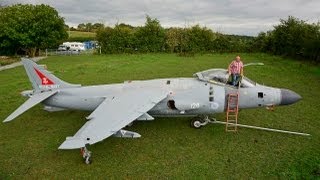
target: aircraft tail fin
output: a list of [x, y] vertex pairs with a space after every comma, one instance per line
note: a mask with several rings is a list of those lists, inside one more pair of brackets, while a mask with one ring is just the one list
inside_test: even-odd
[[23, 60], [22, 58], [22, 62], [26, 71], [30, 81], [32, 84], [33, 88], [36, 92], [45, 90], [54, 89], [65, 88], [81, 86], [82, 85], [71, 84], [64, 81], [58, 78], [45, 69], [43, 66], [40, 66], [31, 60], [29, 59], [24, 58]]

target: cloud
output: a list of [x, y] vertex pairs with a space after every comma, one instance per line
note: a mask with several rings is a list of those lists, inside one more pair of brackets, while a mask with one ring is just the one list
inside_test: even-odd
[[177, 26], [184, 27], [199, 24], [220, 32], [224, 33], [244, 35], [256, 35], [260, 32], [272, 29], [274, 25], [278, 24], [280, 18], [285, 19], [290, 15], [309, 22], [318, 22], [320, 15], [320, 0], [258, 0], [254, 1], [250, 0], [218, 0], [214, 1], [210, 0], [141, 0], [137, 1], [129, 0], [97, 0], [93, 1], [83, 0], [67, 0], [63, 1], [39, 0], [10, 0], [9, 4], [21, 3], [42, 4], [48, 4], [57, 9], [60, 15], [64, 17], [67, 24], [72, 26], [76, 26], [80, 23], [87, 22], [98, 22], [106, 25], [111, 26], [118, 22], [122, 22], [136, 26], [143, 25], [145, 21], [145, 15], [147, 14], [154, 18], [159, 19], [161, 24], [165, 27]]

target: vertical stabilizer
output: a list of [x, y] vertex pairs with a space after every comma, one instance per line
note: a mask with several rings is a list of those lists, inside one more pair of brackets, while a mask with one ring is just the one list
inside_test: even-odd
[[26, 71], [30, 81], [32, 84], [33, 88], [36, 92], [45, 90], [54, 89], [65, 88], [81, 86], [79, 85], [71, 84], [64, 81], [58, 78], [45, 69], [41, 66], [37, 65], [36, 63], [29, 59], [22, 59], [22, 62]]

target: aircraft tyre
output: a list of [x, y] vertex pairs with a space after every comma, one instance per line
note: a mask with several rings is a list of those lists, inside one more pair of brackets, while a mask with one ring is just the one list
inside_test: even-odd
[[191, 127], [198, 129], [202, 127], [202, 123], [200, 119], [197, 117], [198, 118], [193, 118], [191, 121], [191, 125], [190, 123]]
[[91, 164], [92, 162], [91, 158], [87, 156], [87, 157], [84, 158], [85, 165], [86, 164]]

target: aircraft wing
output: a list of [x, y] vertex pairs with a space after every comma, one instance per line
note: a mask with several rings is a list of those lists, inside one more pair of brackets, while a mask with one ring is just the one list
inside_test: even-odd
[[4, 120], [3, 122], [7, 122], [11, 121], [29, 109], [41, 102], [50, 97], [58, 92], [57, 90], [52, 90], [54, 91], [48, 91], [40, 93], [34, 94], [25, 102], [17, 109]]
[[89, 119], [81, 129], [72, 137], [67, 137], [65, 141], [60, 145], [59, 149], [74, 149], [83, 147], [87, 144], [93, 144], [103, 140], [116, 133], [124, 127], [129, 124], [154, 107], [158, 103], [166, 97], [167, 93], [162, 90], [156, 89], [150, 89], [146, 90], [140, 89], [128, 89], [113, 95], [115, 97], [107, 98], [86, 118]]

